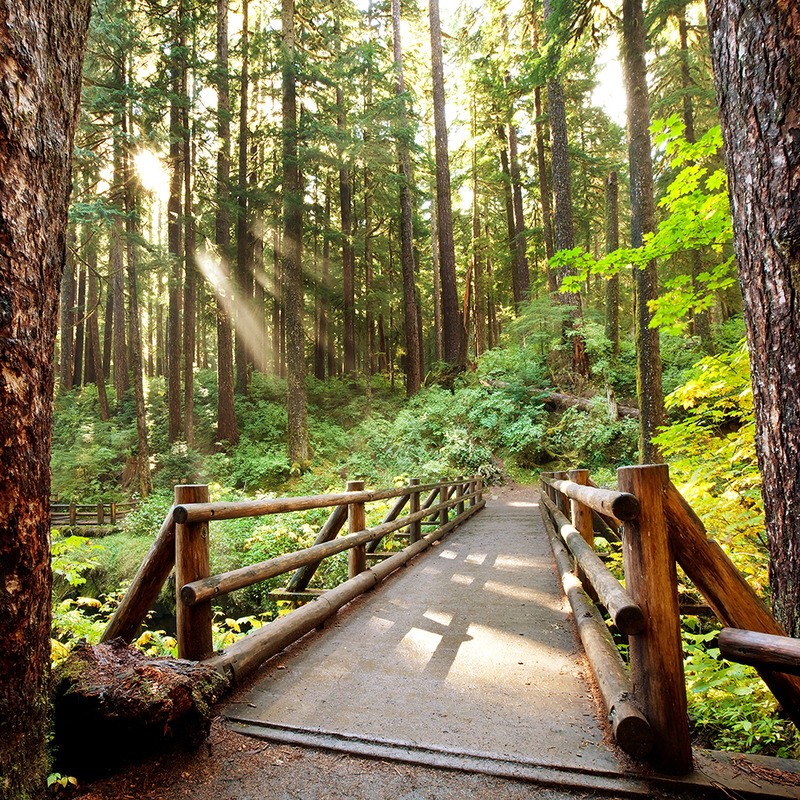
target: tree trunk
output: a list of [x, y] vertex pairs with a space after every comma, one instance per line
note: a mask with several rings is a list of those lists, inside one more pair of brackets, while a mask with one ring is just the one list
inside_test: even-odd
[[183, 279], [183, 262], [184, 258], [182, 228], [183, 151], [182, 104], [184, 98], [182, 80], [183, 66], [185, 62], [185, 0], [180, 0], [173, 23], [174, 27], [170, 69], [171, 93], [169, 115], [170, 155], [170, 187], [168, 205], [168, 251], [171, 257], [171, 270], [169, 286], [167, 362], [168, 435], [170, 443], [180, 439], [182, 426], [181, 409], [181, 290]]
[[800, 339], [800, 129], [797, 111], [800, 107], [800, 10], [795, 3], [760, 0], [732, 2], [708, 0], [708, 18], [733, 215], [734, 237], [751, 360], [757, 435], [756, 442], [761, 474], [770, 553], [770, 582], [775, 614], [790, 636], [800, 637], [800, 461], [800, 351], [797, 344]]
[[442, 301], [442, 329], [443, 361], [460, 370], [466, 365], [466, 339], [459, 307], [456, 279], [456, 270], [447, 129], [445, 110], [445, 96], [443, 68], [442, 36], [438, 0], [429, 0], [435, 140], [437, 217], [437, 229], [439, 248], [440, 285]]
[[[690, 71], [687, 26], [685, 8], [681, 8], [678, 19], [679, 31], [682, 98], [682, 112], [685, 129], [685, 137], [687, 142], [694, 143], [696, 139], [694, 127], [694, 107], [691, 94], [693, 83]], [[711, 337], [710, 320], [709, 310], [693, 311], [692, 319], [694, 335], [698, 337], [703, 350], [708, 353], [713, 353], [713, 342]], [[689, 254], [693, 287], [698, 290], [698, 277], [703, 270], [701, 254], [699, 250], [692, 250]]]
[[228, 48], [228, 0], [217, 0], [217, 130], [219, 145], [216, 173], [218, 198], [215, 225], [215, 242], [218, 253], [221, 288], [216, 287], [218, 400], [217, 405], [217, 441], [235, 443], [238, 439], [238, 430], [235, 415], [234, 396], [233, 341], [230, 312], [226, 304], [231, 300], [225, 293], [229, 291], [231, 226], [229, 207], [230, 189], [230, 106]]
[[471, 128], [474, 143], [472, 153], [472, 191], [473, 195], [472, 216], [472, 267], [474, 287], [474, 307], [475, 355], [476, 359], [487, 350], [487, 315], [485, 277], [483, 267], [483, 254], [479, 200], [477, 129], [477, 99], [473, 93], [471, 108]]
[[[627, 97], [631, 211], [631, 243], [633, 247], [642, 247], [644, 235], [655, 229], [649, 102], [645, 56], [646, 48], [644, 15], [641, 0], [623, 0], [623, 65]], [[658, 278], [656, 262], [652, 261], [643, 268], [634, 270], [637, 364], [637, 390], [640, 406], [639, 454], [641, 463], [660, 463], [661, 455], [651, 440], [664, 420], [664, 404], [661, 374], [661, 362], [658, 330], [649, 327], [652, 316], [648, 303], [658, 297]]]
[[74, 253], [77, 239], [73, 225], [69, 229], [64, 273], [61, 284], [59, 329], [60, 337], [59, 388], [63, 391], [69, 391], [73, 386], [74, 339], [76, 282], [75, 269], [76, 261]]
[[406, 394], [411, 397], [419, 390], [422, 380], [421, 352], [419, 347], [420, 335], [417, 322], [417, 297], [413, 242], [413, 211], [411, 191], [412, 180], [410, 154], [405, 131], [409, 125], [405, 100], [405, 90], [401, 33], [401, 17], [400, 0], [392, 0], [393, 50], [395, 69], [395, 85], [398, 98], [400, 123], [403, 133], [398, 142], [398, 158], [402, 180], [400, 191], [400, 213], [401, 266], [403, 279], [403, 300], [404, 330], [406, 345]]
[[[87, 354], [91, 354], [94, 379], [97, 388], [101, 419], [107, 422], [110, 418], [109, 407], [103, 370], [102, 355], [99, 332], [99, 319], [100, 303], [96, 265], [96, 251], [90, 252], [87, 257], [88, 265], [88, 311], [86, 322], [88, 343]], [[88, 247], [94, 249], [94, 243], [89, 242]]]
[[71, 184], [70, 163], [80, 92], [80, 78], [90, 7], [88, 0], [66, 3], [35, 0], [22, 4], [5, 0], [0, 5], [0, 201], [0, 402], [0, 608], [0, 769], [3, 797], [30, 800], [46, 796], [50, 658], [51, 584], [49, 531], [50, 453], [54, 376], [53, 359], [58, 316], [59, 284], [65, 263], [67, 208]]
[[[126, 110], [123, 119], [123, 133], [125, 137], [122, 153], [122, 175], [124, 183], [124, 197], [126, 217], [127, 279], [129, 301], [129, 336], [131, 355], [131, 376], [133, 384], [137, 426], [137, 472], [141, 497], [146, 498], [151, 490], [149, 446], [144, 388], [143, 353], [138, 295], [136, 242], [139, 237], [138, 224], [138, 213], [130, 146], [128, 115]], [[123, 85], [126, 78], [123, 72]]]
[[497, 125], [497, 134], [501, 144], [500, 154], [507, 237], [507, 241], [511, 266], [511, 282], [514, 307], [518, 306], [522, 299], [522, 291], [519, 281], [519, 272], [517, 262], [517, 251], [515, 241], [516, 232], [514, 210], [514, 205], [508, 151], [508, 146], [505, 125]]
[[511, 119], [508, 126], [509, 134], [509, 149], [511, 180], [513, 192], [514, 224], [514, 248], [515, 252], [514, 267], [516, 275], [516, 283], [519, 288], [520, 302], [530, 299], [530, 278], [527, 257], [527, 241], [526, 241], [520, 166], [518, 156], [517, 131]]
[[85, 298], [86, 292], [86, 276], [87, 270], [79, 265], [78, 274], [77, 294], [75, 312], [76, 317], [72, 383], [73, 386], [85, 386], [84, 367], [85, 326], [86, 304]]
[[[183, 421], [184, 438], [190, 448], [194, 444], [194, 364], [196, 344], [197, 321], [196, 316], [198, 278], [196, 256], [196, 234], [192, 190], [192, 177], [194, 169], [195, 155], [193, 130], [190, 122], [189, 73], [188, 64], [185, 60], [182, 66], [182, 86], [186, 102], [182, 111], [183, 143], [184, 260], [185, 264], [185, 277], [183, 297]], [[192, 60], [195, 61], [196, 49], [194, 41], [192, 47]]]
[[[109, 269], [111, 280], [113, 319], [113, 331], [114, 385], [117, 407], [121, 404], [125, 393], [130, 385], [128, 371], [128, 352], [126, 338], [125, 309], [125, 281], [124, 248], [126, 241], [124, 216], [125, 206], [125, 180], [123, 160], [123, 129], [125, 122], [125, 113], [123, 105], [115, 118], [115, 125], [113, 137], [113, 175], [110, 199], [115, 210], [115, 214], [110, 234], [109, 257]], [[114, 80], [117, 86], [124, 87], [125, 76], [124, 67], [124, 57], [118, 54]]]
[[248, 141], [249, 47], [248, 24], [249, 0], [242, 0], [242, 66], [240, 78], [239, 131], [238, 142], [237, 220], [236, 225], [237, 231], [236, 286], [236, 329], [235, 348], [236, 370], [236, 391], [243, 395], [247, 394], [252, 379], [254, 340], [256, 333], [252, 326], [253, 274], [250, 241], [247, 192], [248, 173], [247, 168]]
[[[617, 172], [611, 171], [608, 176], [606, 183], [605, 208], [605, 227], [606, 253], [610, 254], [619, 248], [619, 193]], [[605, 297], [605, 335], [611, 344], [613, 357], [619, 355], [619, 275], [617, 274], [607, 279]]]
[[285, 290], [287, 376], [288, 452], [291, 463], [304, 467], [309, 458], [306, 398], [306, 380], [302, 251], [303, 205], [303, 189], [300, 177], [296, 85], [295, 7], [294, 0], [282, 0], [282, 124], [283, 228], [282, 268]]
[[442, 310], [440, 285], [438, 220], [436, 192], [434, 188], [431, 206], [431, 248], [433, 283], [434, 339], [434, 360], [438, 363], [442, 363], [443, 357]]

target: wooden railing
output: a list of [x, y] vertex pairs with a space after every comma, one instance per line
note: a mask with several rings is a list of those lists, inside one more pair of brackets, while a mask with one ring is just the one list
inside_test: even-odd
[[50, 515], [51, 525], [55, 527], [63, 526], [76, 527], [94, 527], [107, 525], [114, 526], [129, 513], [137, 507], [137, 502], [117, 502], [89, 504], [77, 504], [73, 502], [67, 504], [51, 502], [50, 507]]
[[[650, 760], [660, 771], [683, 775], [693, 769], [681, 640], [676, 564], [680, 565], [724, 626], [719, 645], [724, 656], [755, 665], [764, 680], [792, 720], [800, 727], [800, 641], [789, 638], [717, 543], [709, 539], [705, 527], [670, 481], [666, 464], [618, 469], [618, 492], [594, 487], [586, 470], [573, 470], [568, 473], [543, 473], [540, 508], [583, 645], [593, 669], [617, 742], [629, 755]], [[593, 551], [595, 535], [621, 542], [624, 564], [624, 589]], [[628, 640], [630, 669], [625, 665], [596, 604], [606, 607], [613, 624]]]
[[[344, 493], [234, 502], [210, 502], [207, 485], [175, 486], [175, 505], [171, 508], [137, 574], [103, 634], [102, 641], [120, 637], [132, 641], [174, 566], [176, 577], [176, 620], [179, 657], [208, 663], [237, 680], [336, 613], [342, 606], [372, 587], [485, 506], [481, 477], [460, 478], [421, 486], [417, 479], [403, 487], [383, 490], [365, 490], [362, 481], [350, 481]], [[330, 507], [332, 511], [312, 546], [218, 575], [210, 575], [209, 522]], [[212, 599], [288, 572], [294, 572], [285, 591], [280, 593], [282, 599], [315, 599], [243, 637], [219, 653], [212, 653]], [[348, 555], [348, 579], [336, 587], [314, 595], [305, 590], [322, 559], [347, 551]], [[380, 525], [366, 528], [365, 504], [395, 498], [396, 502]], [[390, 533], [409, 538], [409, 545], [396, 553], [377, 552], [377, 544]], [[348, 534], [337, 536], [347, 521]], [[423, 535], [422, 526], [435, 528]], [[367, 560], [379, 562], [367, 569]], [[400, 515], [407, 505], [408, 513]]]

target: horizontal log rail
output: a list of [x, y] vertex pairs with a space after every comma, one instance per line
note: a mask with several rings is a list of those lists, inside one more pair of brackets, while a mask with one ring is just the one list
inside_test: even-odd
[[[800, 640], [789, 638], [719, 545], [711, 540], [698, 517], [670, 481], [666, 464], [618, 469], [619, 491], [595, 487], [585, 470], [542, 474], [540, 509], [586, 654], [596, 678], [618, 743], [627, 753], [640, 758], [649, 750], [648, 760], [660, 771], [678, 774], [689, 772], [692, 767], [680, 633], [680, 614], [676, 566], [680, 565], [724, 627], [718, 643], [723, 657], [754, 666], [790, 718], [800, 727]], [[623, 549], [625, 590], [616, 580], [608, 581], [608, 571], [593, 550], [595, 535]], [[617, 629], [628, 634], [630, 670], [624, 666], [595, 602], [605, 606]], [[620, 618], [620, 609], [633, 608], [633, 631]]]
[[[173, 511], [175, 522], [179, 524], [188, 524], [218, 520], [226, 520], [280, 513], [284, 513], [358, 503], [366, 503], [395, 498], [408, 493], [409, 487], [401, 487], [392, 489], [370, 491], [348, 492], [284, 498], [268, 498], [249, 501], [225, 501], [176, 505]], [[415, 491], [440, 490], [441, 484], [432, 484], [416, 486]]]
[[613, 622], [620, 632], [627, 634], [638, 634], [645, 628], [644, 615], [641, 608], [631, 597], [577, 530], [545, 494], [541, 498], [560, 537], [573, 555], [595, 590], [601, 603], [606, 607]]
[[[364, 490], [362, 482], [349, 482], [347, 492], [290, 498], [275, 498], [238, 502], [209, 502], [207, 486], [176, 486], [175, 501], [149, 551], [101, 638], [103, 642], [120, 636], [130, 642], [135, 637], [173, 567], [176, 573], [177, 597], [176, 618], [179, 658], [207, 661], [239, 678], [262, 661], [278, 641], [292, 641], [308, 631], [308, 621], [337, 611], [345, 603], [386, 576], [485, 506], [482, 478], [475, 476], [428, 484], [413, 480], [406, 486], [383, 490]], [[214, 576], [209, 575], [209, 522], [306, 510], [331, 507], [331, 514], [311, 547], [281, 555], [264, 562]], [[257, 637], [254, 630], [233, 646], [230, 654], [212, 654], [211, 633], [211, 599], [291, 571], [295, 572], [286, 589], [271, 593], [275, 599], [314, 600], [259, 629], [266, 632]], [[320, 592], [307, 588], [314, 571], [324, 558], [347, 551], [349, 579], [338, 587]], [[380, 525], [369, 528], [365, 525], [364, 504], [394, 498], [398, 499]], [[367, 545], [392, 534], [410, 539], [408, 546], [396, 553], [367, 553]], [[422, 536], [421, 523], [434, 516], [438, 521], [437, 529]], [[338, 536], [346, 521], [348, 533]], [[367, 559], [379, 562], [367, 568]]]
[[763, 669], [776, 670], [786, 674], [800, 676], [800, 639], [726, 627], [721, 630], [719, 638], [719, 649], [723, 657], [731, 661], [750, 665]]
[[636, 497], [626, 492], [614, 491], [576, 483], [571, 481], [551, 477], [545, 472], [542, 476], [543, 482], [570, 499], [576, 500], [600, 514], [605, 515], [619, 521], [631, 520], [637, 518], [639, 511], [639, 502]]
[[[429, 511], [425, 510], [341, 537], [328, 542], [277, 556], [262, 562], [186, 584], [180, 590], [181, 601], [190, 606], [241, 589], [312, 563], [318, 563], [325, 558], [382, 538], [388, 534], [403, 528], [427, 515]], [[438, 510], [449, 509], [458, 504], [456, 499], [435, 505]], [[477, 497], [478, 492], [472, 492], [467, 497]]]

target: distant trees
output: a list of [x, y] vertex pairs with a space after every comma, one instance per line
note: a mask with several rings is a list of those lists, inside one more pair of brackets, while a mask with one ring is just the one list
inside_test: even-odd
[[763, 493], [771, 560], [770, 578], [773, 608], [790, 636], [800, 637], [800, 380], [800, 307], [800, 126], [796, 117], [800, 102], [800, 9], [791, 3], [708, 0], [710, 36], [730, 187], [736, 255], [744, 302], [752, 371], [759, 465], [763, 478]]
[[0, 306], [0, 578], [0, 786], [4, 796], [18, 800], [37, 800], [46, 794], [49, 690], [51, 591], [49, 522], [50, 452], [54, 372], [53, 355], [58, 317], [59, 283], [65, 266], [67, 209], [71, 184], [70, 165], [80, 91], [81, 69], [90, 9], [88, 0], [65, 3], [32, 1], [23, 5], [3, 0], [0, 13], [5, 22], [0, 31]]

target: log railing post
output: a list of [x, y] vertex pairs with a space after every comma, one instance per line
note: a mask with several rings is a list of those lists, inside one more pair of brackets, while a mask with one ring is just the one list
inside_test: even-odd
[[112, 525], [116, 525], [117, 521], [117, 508], [115, 502], [111, 502], [110, 507], [110, 521]]
[[100, 525], [104, 524], [104, 505], [101, 501], [97, 506], [97, 524]]
[[[353, 578], [366, 570], [366, 545], [358, 545], [348, 550], [348, 577]], [[362, 531], [366, 528], [365, 507], [363, 501], [348, 504], [348, 533], [354, 533]], [[346, 488], [348, 492], [359, 492], [364, 490], [364, 481], [349, 481]]]
[[[473, 475], [471, 475], [467, 487], [468, 493], [473, 494], [476, 490], [477, 486], [477, 482], [476, 477]], [[471, 508], [477, 504], [477, 496], [473, 496], [468, 500], [469, 508]]]
[[456, 507], [457, 511], [457, 515], [463, 514], [465, 509], [465, 504], [463, 499], [464, 491], [464, 476], [459, 476], [457, 479], [458, 482], [456, 486], [455, 496], [459, 501]]
[[[559, 491], [553, 488], [554, 495], [553, 500], [558, 509], [566, 516], [570, 516], [569, 499]], [[553, 478], [557, 480], [568, 480], [568, 473], [564, 471], [553, 472]]]
[[483, 477], [479, 475], [477, 478], [477, 484], [476, 488], [478, 493], [477, 500], [479, 501], [483, 501], [484, 482]]
[[[579, 532], [586, 543], [594, 550], [594, 533], [593, 518], [591, 509], [579, 501], [570, 498], [570, 517], [572, 524]], [[581, 485], [588, 485], [589, 471], [585, 469], [575, 469], [568, 472], [569, 480]], [[576, 574], [583, 585], [584, 589], [595, 603], [598, 597], [590, 581], [586, 580], [585, 575], [576, 562]]]
[[636, 495], [641, 506], [638, 519], [624, 522], [623, 550], [626, 588], [645, 613], [646, 625], [644, 632], [629, 637], [631, 673], [635, 698], [652, 727], [655, 739], [653, 754], [654, 765], [663, 772], [685, 774], [692, 770], [692, 752], [689, 732], [677, 588], [676, 564], [669, 538], [662, 500], [669, 484], [669, 471], [667, 465], [646, 465], [620, 468], [618, 472], [619, 490]]
[[[441, 481], [440, 495], [439, 496], [440, 503], [444, 503], [449, 499], [450, 493], [450, 489], [445, 480]], [[449, 517], [449, 509], [446, 507], [442, 507], [439, 512], [439, 525], [443, 526], [447, 524]]]
[[74, 501], [71, 501], [69, 505], [69, 522], [70, 526], [76, 526], [76, 505]]
[[[417, 478], [413, 478], [409, 480], [409, 485], [412, 489], [410, 493], [409, 506], [409, 515], [414, 515], [420, 511], [420, 492], [413, 490], [413, 486], [418, 486], [421, 481]], [[421, 539], [421, 521], [417, 520], [409, 525], [409, 530], [411, 544]]]
[[[184, 604], [180, 598], [180, 590], [185, 584], [210, 576], [210, 548], [207, 522], [177, 524], [175, 538], [175, 568], [177, 592], [176, 619], [179, 658], [198, 661], [210, 655], [213, 651], [212, 634], [212, 613], [210, 600], [191, 606]], [[192, 503], [204, 503], [209, 501], [209, 491], [207, 485], [180, 485], [175, 487], [175, 504], [180, 505]]]

